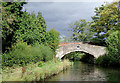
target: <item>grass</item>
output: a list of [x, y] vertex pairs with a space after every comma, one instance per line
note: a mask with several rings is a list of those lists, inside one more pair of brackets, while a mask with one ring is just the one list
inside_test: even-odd
[[8, 67], [4, 68], [2, 74], [2, 80], [5, 81], [38, 81], [43, 80], [47, 78], [57, 74], [70, 66], [72, 64], [68, 61], [70, 60], [65, 60], [61, 62], [59, 61], [49, 61], [45, 63], [44, 64], [42, 67], [39, 67], [37, 63], [35, 64], [32, 63], [28, 65], [23, 67], [18, 66], [10, 67], [12, 68]]

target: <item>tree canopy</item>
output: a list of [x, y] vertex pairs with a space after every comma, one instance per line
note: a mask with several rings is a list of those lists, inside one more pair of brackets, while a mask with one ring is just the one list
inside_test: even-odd
[[95, 15], [92, 17], [93, 21], [91, 23], [91, 31], [96, 33], [93, 35], [96, 36], [93, 40], [93, 42], [97, 41], [97, 43], [101, 43], [101, 44], [105, 43], [105, 39], [111, 34], [111, 30], [112, 31], [120, 30], [119, 23], [120, 25], [120, 21], [118, 24], [118, 20], [120, 13], [120, 11], [118, 11], [118, 2], [112, 2], [112, 3], [104, 5], [100, 6], [102, 7], [95, 8]]
[[46, 30], [47, 26], [46, 28], [46, 22], [44, 18], [43, 19], [42, 14], [39, 10], [37, 17], [34, 12], [30, 13], [29, 13], [25, 11], [20, 11], [22, 10], [22, 6], [27, 3], [25, 2], [3, 2], [2, 5], [3, 6], [2, 11], [2, 36], [3, 44], [2, 42], [3, 48], [3, 53], [6, 49], [7, 50], [8, 46], [10, 49], [12, 45], [13, 44], [19, 41], [27, 42], [28, 45], [33, 45], [37, 43], [46, 45], [50, 44], [54, 47], [50, 47], [55, 50], [58, 44], [59, 40], [58, 41], [59, 37], [59, 32], [55, 31], [57, 30], [51, 29], [48, 33]]
[[6, 47], [10, 47], [13, 42], [13, 36], [15, 32], [18, 28], [18, 25], [16, 24], [18, 21], [17, 17], [18, 18], [19, 16], [20, 18], [23, 12], [20, 10], [22, 10], [22, 6], [27, 3], [25, 2], [2, 2], [2, 42], [3, 40], [2, 45], [3, 45], [2, 48], [3, 46], [3, 51], [4, 51]]
[[54, 52], [56, 50], [58, 45], [59, 45], [60, 40], [60, 36], [59, 38], [60, 33], [53, 28], [47, 32], [46, 37], [46, 41], [47, 45], [51, 47], [51, 50], [52, 48]]
[[81, 19], [78, 21], [74, 22], [74, 24], [70, 24], [69, 27], [72, 28], [73, 34], [71, 38], [74, 40], [72, 41], [77, 41], [81, 42], [82, 40], [82, 42], [86, 41], [90, 41], [91, 38], [93, 33], [91, 32], [90, 31], [89, 23], [88, 22], [87, 23], [85, 19]]
[[42, 16], [41, 12], [39, 12], [36, 18], [34, 13], [32, 13], [30, 14], [25, 11], [24, 11], [22, 15], [23, 16], [19, 18], [19, 23], [18, 24], [19, 26], [15, 33], [14, 38], [14, 39], [18, 41], [23, 40], [23, 41], [28, 43], [29, 44], [33, 44], [37, 42], [39, 42], [40, 45], [41, 43], [45, 42], [46, 27], [45, 23], [46, 23], [43, 17]]

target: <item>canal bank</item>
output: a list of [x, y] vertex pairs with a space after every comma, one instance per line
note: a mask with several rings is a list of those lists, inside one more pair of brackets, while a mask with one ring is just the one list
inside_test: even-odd
[[68, 61], [70, 60], [65, 60], [61, 62], [57, 60], [54, 61], [49, 61], [45, 63], [41, 66], [40, 66], [37, 64], [30, 64], [24, 67], [19, 67], [21, 66], [15, 67], [15, 66], [11, 68], [9, 67], [5, 67], [7, 68], [3, 69], [2, 76], [2, 81], [38, 81], [43, 80], [50, 77], [55, 75], [59, 73], [64, 70], [65, 70], [70, 67], [70, 66], [72, 63]]

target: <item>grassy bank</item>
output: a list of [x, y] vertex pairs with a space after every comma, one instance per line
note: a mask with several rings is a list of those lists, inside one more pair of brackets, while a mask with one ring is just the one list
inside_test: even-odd
[[5, 67], [7, 68], [3, 69], [2, 76], [2, 81], [37, 81], [44, 80], [44, 79], [52, 76], [57, 74], [70, 66], [72, 64], [68, 61], [70, 60], [65, 60], [62, 62], [55, 60], [57, 61], [49, 61], [45, 63], [44, 62], [42, 66], [39, 66], [38, 63], [34, 64], [31, 64], [33, 63], [27, 65], [27, 66], [22, 67], [18, 66], [15, 67], [15, 66], [11, 68], [9, 67]]

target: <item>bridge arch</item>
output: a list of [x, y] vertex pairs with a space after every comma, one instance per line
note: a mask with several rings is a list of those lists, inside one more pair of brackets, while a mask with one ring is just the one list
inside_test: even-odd
[[[95, 57], [92, 55], [88, 53], [81, 51], [74, 51], [72, 52], [71, 52], [67, 54], [64, 55], [61, 59], [61, 60], [68, 59], [74, 61], [75, 60], [79, 60], [84, 62], [93, 63], [94, 63]], [[75, 54], [74, 53], [74, 52], [81, 55], [77, 55], [79, 56], [77, 57], [72, 56], [74, 57], [70, 57]], [[85, 53], [83, 54], [80, 53]], [[86, 56], [81, 56], [84, 55]], [[73, 53], [73, 54], [72, 54], [72, 53]]]
[[67, 44], [60, 44], [59, 47], [56, 52], [57, 52], [56, 58], [57, 57], [60, 59], [66, 55], [67, 54], [73, 52], [78, 51], [82, 52], [87, 53], [94, 56], [95, 58], [99, 58], [97, 57], [102, 56], [106, 54], [106, 52], [105, 47], [101, 46], [92, 45], [88, 44], [78, 43], [67, 43], [69, 44], [65, 43]]

